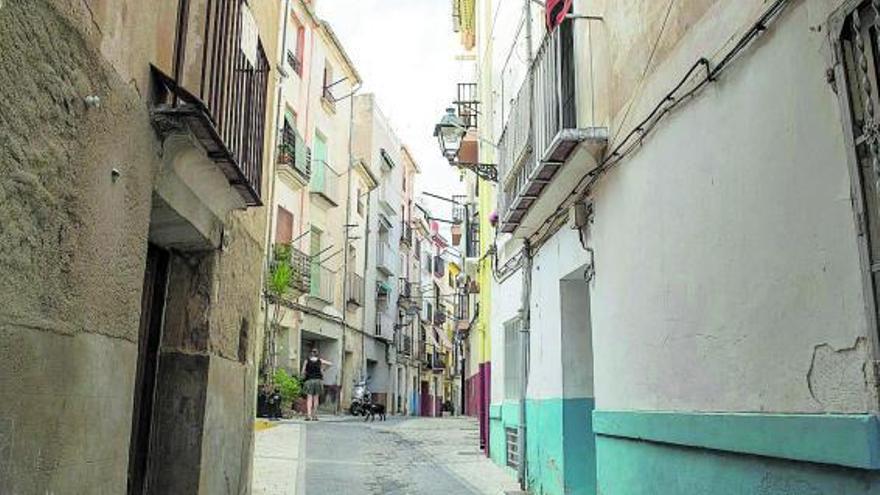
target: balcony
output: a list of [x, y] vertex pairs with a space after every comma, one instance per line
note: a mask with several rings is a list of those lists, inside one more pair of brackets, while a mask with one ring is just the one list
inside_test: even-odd
[[408, 355], [412, 355], [412, 337], [408, 335], [400, 335], [399, 347], [398, 352], [402, 354]]
[[387, 276], [393, 275], [395, 271], [395, 265], [397, 262], [394, 252], [388, 243], [381, 241], [377, 243], [377, 250], [376, 257], [378, 270]]
[[287, 52], [287, 58], [288, 64], [295, 73], [300, 76], [302, 75], [302, 62], [293, 51], [289, 50]]
[[359, 306], [363, 306], [364, 298], [364, 281], [363, 277], [355, 273], [347, 273], [346, 296], [346, 303], [353, 304]]
[[413, 298], [413, 283], [408, 280], [404, 277], [398, 278], [398, 287], [399, 293], [398, 304], [401, 306], [406, 308], [415, 306], [416, 302]]
[[[570, 191], [570, 187], [552, 187], [554, 198], [544, 193], [551, 183], [574, 184], [584, 175], [595, 168], [607, 142], [607, 128], [595, 126], [592, 117], [592, 98], [588, 95], [580, 95], [578, 89], [586, 86], [592, 91], [592, 79], [578, 83], [578, 62], [592, 57], [589, 44], [574, 35], [571, 19], [566, 21], [545, 37], [513, 104], [499, 142], [499, 183], [501, 187], [499, 198], [500, 228], [502, 232], [527, 235], [540, 226], [545, 218]], [[534, 82], [532, 94], [529, 80]]]
[[290, 285], [296, 296], [310, 292], [311, 284], [310, 257], [300, 250], [295, 248], [291, 248], [290, 259], [292, 270]]
[[[165, 158], [175, 168], [178, 160], [194, 161], [204, 155], [236, 193], [241, 207], [262, 206], [261, 194], [267, 94], [270, 67], [259, 36], [242, 38], [244, 33], [258, 33], [258, 27], [245, 0], [197, 3], [179, 17], [175, 32], [173, 59], [150, 67], [155, 90], [151, 111], [153, 125], [164, 142]], [[196, 195], [208, 194], [207, 203], [216, 203], [221, 196], [217, 190], [200, 191], [215, 183], [210, 171], [193, 170], [180, 174], [182, 181], [199, 173], [200, 180], [191, 187]], [[199, 144], [201, 152], [193, 155], [187, 148], [192, 140]], [[222, 218], [226, 213], [213, 213]]]
[[309, 183], [311, 174], [310, 151], [306, 146], [304, 140], [296, 130], [285, 123], [282, 132], [278, 155], [278, 163], [284, 166], [278, 168], [278, 172], [282, 179], [294, 188], [303, 187]]
[[339, 205], [339, 184], [340, 180], [339, 175], [325, 160], [313, 160], [311, 171], [312, 173], [309, 185], [311, 195], [320, 199], [330, 207], [335, 207]]
[[413, 230], [411, 226], [405, 221], [401, 221], [401, 233], [400, 240], [401, 244], [410, 247], [412, 246], [413, 234]]
[[335, 299], [336, 276], [336, 272], [332, 271], [325, 267], [313, 261], [311, 265], [311, 270], [310, 289], [309, 293], [311, 296], [329, 304], [333, 304]]
[[290, 267], [290, 275], [287, 285], [295, 298], [310, 291], [310, 263], [309, 256], [297, 249], [292, 247], [288, 244], [275, 244], [273, 247], [273, 263], [276, 268], [281, 264], [285, 264]]

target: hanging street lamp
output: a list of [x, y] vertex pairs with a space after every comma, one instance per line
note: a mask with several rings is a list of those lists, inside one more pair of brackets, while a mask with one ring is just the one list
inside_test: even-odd
[[[479, 163], [476, 158], [476, 133], [468, 128], [462, 120], [456, 113], [454, 108], [450, 107], [435, 127], [433, 136], [437, 138], [441, 153], [451, 165], [463, 169], [471, 170], [480, 178], [493, 182], [497, 182], [497, 166], [492, 164]], [[473, 150], [466, 153], [471, 157], [462, 162], [460, 155], [463, 143], [469, 140], [473, 142]]]

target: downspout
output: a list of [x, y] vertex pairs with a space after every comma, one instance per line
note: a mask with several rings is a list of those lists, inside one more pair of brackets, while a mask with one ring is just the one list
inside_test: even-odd
[[[275, 168], [277, 161], [276, 153], [280, 146], [281, 132], [279, 131], [281, 114], [283, 81], [283, 76], [279, 76], [276, 98], [275, 119], [275, 137], [272, 150], [269, 155], [271, 157], [269, 166], [271, 173], [268, 179], [269, 200], [267, 204], [269, 209], [268, 220], [264, 238], [265, 244], [265, 258], [263, 278], [264, 324], [263, 335], [264, 341], [269, 337], [269, 312], [268, 283], [272, 259], [274, 255], [271, 243], [275, 209], [274, 204], [275, 182]], [[285, 0], [281, 49], [279, 57], [278, 66], [283, 67], [285, 56], [287, 33], [287, 21], [290, 14], [290, 0]], [[268, 358], [274, 375], [275, 347], [274, 336], [268, 350], [270, 354]]]
[[350, 100], [349, 130], [348, 143], [348, 163], [346, 169], [346, 204], [345, 221], [343, 227], [344, 240], [343, 245], [343, 280], [342, 287], [343, 291], [342, 318], [342, 357], [340, 364], [339, 381], [340, 379], [339, 398], [336, 404], [336, 415], [340, 413], [342, 398], [344, 394], [345, 357], [346, 349], [347, 319], [348, 259], [349, 235], [351, 211], [351, 194], [353, 163], [353, 142], [354, 94], [360, 89], [361, 85], [359, 82], [353, 89], [349, 96]]
[[522, 374], [520, 397], [520, 416], [518, 436], [519, 461], [518, 470], [518, 475], [521, 489], [525, 491], [527, 487], [527, 459], [526, 450], [527, 446], [526, 409], [526, 396], [528, 387], [530, 343], [530, 305], [532, 257], [530, 242], [526, 239], [524, 247], [522, 305], [520, 312], [521, 322], [520, 342], [521, 346], [520, 367]]
[[[520, 416], [518, 436], [518, 447], [519, 455], [518, 474], [521, 490], [527, 490], [527, 458], [526, 397], [528, 388], [530, 333], [530, 303], [532, 256], [530, 242], [526, 238], [523, 248], [524, 257], [523, 264], [523, 283], [521, 317], [521, 358], [520, 367], [522, 375], [520, 399]], [[533, 55], [531, 0], [524, 0], [525, 30], [525, 38], [527, 50], [527, 59], [529, 63], [528, 73], [529, 115], [529, 142], [534, 145], [534, 122], [535, 106], [534, 73], [531, 69], [531, 63]]]

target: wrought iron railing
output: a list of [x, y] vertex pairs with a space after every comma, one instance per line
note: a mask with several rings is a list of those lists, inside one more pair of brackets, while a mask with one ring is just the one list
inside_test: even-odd
[[339, 176], [335, 170], [324, 160], [312, 160], [310, 184], [310, 192], [321, 196], [335, 206], [339, 204]]
[[321, 265], [316, 261], [312, 259], [311, 266], [310, 295], [331, 304], [335, 301], [336, 273]]
[[478, 127], [479, 104], [480, 106], [477, 83], [457, 83], [457, 100], [454, 102], [457, 108], [457, 116], [462, 119], [466, 128], [470, 129]]
[[358, 305], [359, 306], [363, 306], [364, 298], [364, 281], [363, 277], [355, 273], [348, 273], [347, 278], [348, 276], [346, 287], [346, 302]]
[[308, 255], [296, 248], [291, 248], [291, 255], [290, 262], [292, 270], [290, 285], [293, 290], [299, 294], [304, 294], [310, 292], [311, 281], [310, 259]]
[[411, 226], [404, 220], [401, 224], [401, 235], [400, 239], [402, 243], [408, 246], [412, 246], [413, 234], [413, 230]]
[[393, 274], [395, 270], [394, 266], [396, 261], [391, 248], [387, 242], [380, 241], [376, 244], [377, 250], [376, 254], [377, 258], [377, 267], [387, 274]]
[[156, 66], [151, 67], [157, 87], [153, 121], [161, 131], [173, 129], [173, 125], [157, 121], [166, 118], [184, 122], [204, 148], [208, 157], [218, 165], [248, 206], [261, 205], [261, 187], [265, 133], [265, 117], [270, 66], [259, 37], [256, 23], [245, 0], [208, 1], [193, 4], [187, 3], [180, 9], [176, 28], [172, 74], [168, 75]]
[[286, 265], [290, 267], [290, 274], [287, 284], [295, 297], [310, 291], [310, 281], [311, 275], [309, 256], [288, 244], [279, 243], [273, 246], [273, 250], [274, 254], [273, 263]]
[[574, 46], [571, 20], [567, 20], [545, 37], [531, 65], [514, 103], [499, 142], [499, 182], [501, 186], [499, 197], [499, 211], [502, 221], [502, 231], [510, 231], [505, 224], [517, 223], [530, 207], [546, 185], [548, 177], [534, 177], [539, 164], [546, 156], [560, 132], [577, 127]]
[[287, 52], [287, 59], [288, 63], [294, 72], [299, 75], [302, 75], [302, 62], [293, 51], [289, 50]]
[[281, 143], [278, 156], [279, 162], [290, 166], [300, 174], [308, 181], [311, 173], [310, 151], [305, 144], [305, 142], [297, 130], [290, 126], [285, 124], [282, 130]]
[[412, 337], [405, 334], [401, 336], [399, 352], [403, 353], [401, 354], [411, 355], [412, 351]]
[[403, 277], [398, 279], [399, 295], [402, 303], [404, 299], [405, 300], [409, 300], [412, 296], [412, 285], [410, 281]]

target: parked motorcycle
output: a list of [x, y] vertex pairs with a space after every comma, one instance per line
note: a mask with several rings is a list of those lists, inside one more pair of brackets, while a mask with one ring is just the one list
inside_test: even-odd
[[364, 379], [354, 381], [352, 400], [349, 410], [350, 414], [354, 416], [358, 416], [366, 413], [367, 406], [372, 403], [371, 393], [367, 386], [367, 380]]

